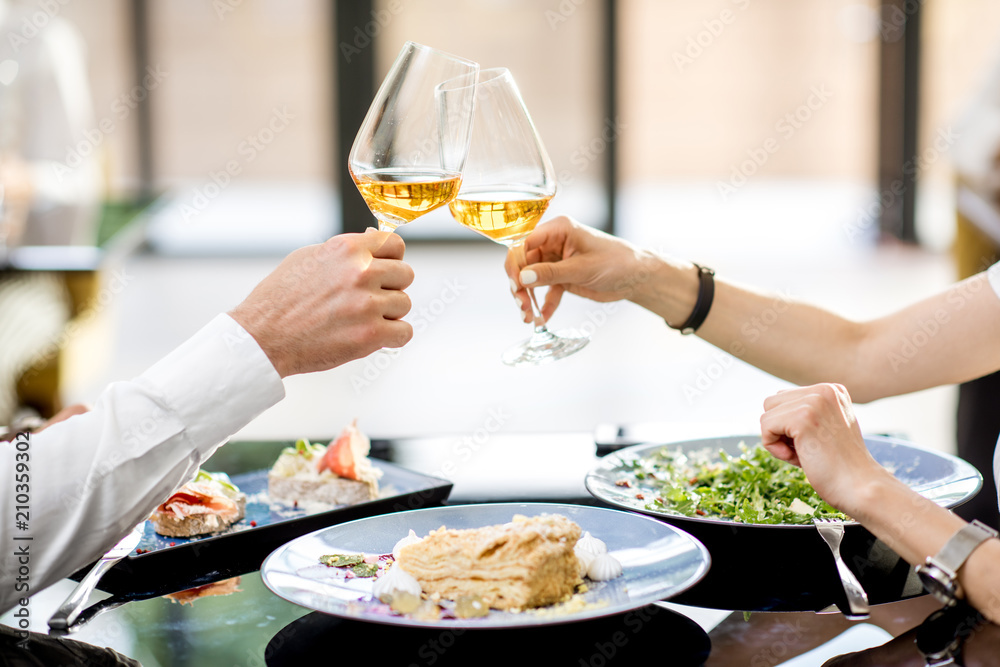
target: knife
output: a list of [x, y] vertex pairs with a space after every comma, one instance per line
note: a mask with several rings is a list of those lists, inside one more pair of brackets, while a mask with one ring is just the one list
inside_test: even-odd
[[102, 576], [119, 561], [129, 555], [139, 542], [144, 532], [145, 522], [138, 525], [99, 560], [79, 583], [62, 605], [48, 621], [49, 627], [55, 630], [66, 630], [76, 621], [86, 602]]

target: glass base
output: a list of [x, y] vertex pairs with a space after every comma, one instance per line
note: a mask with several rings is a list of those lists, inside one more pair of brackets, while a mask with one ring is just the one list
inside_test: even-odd
[[378, 229], [382, 232], [395, 232], [399, 225], [399, 223], [383, 221], [384, 220], [379, 220]]
[[506, 350], [502, 355], [502, 361], [509, 366], [523, 366], [527, 365], [536, 366], [563, 358], [573, 354], [586, 346], [590, 340], [589, 335], [573, 329], [563, 330], [553, 333], [546, 329], [537, 330], [532, 337]]

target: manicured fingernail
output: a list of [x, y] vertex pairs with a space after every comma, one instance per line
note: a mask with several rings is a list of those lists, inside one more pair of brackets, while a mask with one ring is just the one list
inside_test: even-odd
[[510, 286], [510, 288], [512, 293], [516, 293], [519, 288], [516, 282], [512, 279], [509, 280]]
[[519, 306], [520, 310], [524, 311], [525, 309], [526, 311], [526, 305], [525, 301], [522, 297], [518, 296], [515, 296], [515, 300], [516, 300]]
[[535, 283], [537, 279], [537, 275], [535, 271], [529, 270], [522, 270], [519, 275], [520, 280], [523, 285], [527, 285]]

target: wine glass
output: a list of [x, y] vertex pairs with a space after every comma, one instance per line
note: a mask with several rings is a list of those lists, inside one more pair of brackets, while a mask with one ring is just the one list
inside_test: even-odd
[[[510, 71], [504, 67], [480, 71], [476, 88], [471, 142], [458, 197], [448, 205], [457, 222], [512, 250], [519, 269], [527, 264], [524, 246], [525, 237], [535, 228], [556, 192], [554, 170]], [[565, 357], [583, 348], [589, 341], [589, 336], [574, 329], [549, 332], [541, 315], [533, 290], [528, 288], [534, 329], [532, 337], [504, 351], [502, 361], [510, 366], [537, 365]], [[451, 95], [462, 96], [462, 81], [456, 80], [442, 85], [441, 92], [444, 106], [449, 107]]]
[[413, 42], [406, 42], [378, 91], [359, 130], [351, 149], [348, 167], [352, 177], [366, 203], [379, 222], [379, 230], [389, 231], [451, 201], [459, 191], [463, 166], [468, 151], [474, 95], [473, 86], [451, 97], [447, 115], [439, 108], [436, 88], [445, 81], [458, 77], [470, 77], [473, 82], [480, 68], [477, 63]]

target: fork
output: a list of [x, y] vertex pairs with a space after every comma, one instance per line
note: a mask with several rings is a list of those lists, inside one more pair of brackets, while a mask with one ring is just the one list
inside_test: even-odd
[[840, 547], [844, 534], [845, 528], [842, 522], [832, 519], [813, 518], [814, 524], [821, 536], [831, 549], [850, 609], [850, 614], [844, 614], [849, 620], [860, 620], [869, 617], [869, 604], [867, 595], [858, 580], [845, 563], [840, 552]]

